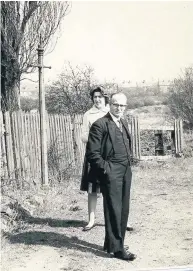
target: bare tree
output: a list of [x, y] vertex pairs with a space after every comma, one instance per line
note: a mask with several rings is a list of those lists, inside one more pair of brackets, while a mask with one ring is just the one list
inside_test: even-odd
[[52, 83], [52, 85], [47, 86], [46, 95], [46, 105], [48, 113], [69, 114], [71, 115], [84, 113], [92, 107], [92, 102], [90, 96], [90, 91], [96, 87], [101, 87], [109, 96], [112, 92], [116, 92], [118, 87], [116, 83], [106, 82], [101, 84], [96, 80], [94, 75], [94, 71], [92, 67], [86, 65], [82, 66], [73, 66], [69, 61], [65, 66], [64, 70], [59, 76], [57, 80]]
[[47, 86], [46, 93], [46, 108], [49, 113], [56, 113], [69, 114], [71, 115], [85, 112], [89, 108], [90, 108], [92, 103], [89, 95], [90, 91], [94, 86], [96, 82], [93, 77], [93, 69], [86, 65], [81, 67], [79, 66], [74, 67], [68, 62], [65, 67], [63, 71], [59, 76], [57, 80], [52, 83], [54, 84]]
[[17, 109], [19, 105], [19, 96], [20, 82], [22, 74], [30, 73], [34, 70], [33, 65], [35, 65], [37, 61], [37, 52], [36, 50], [38, 45], [40, 32], [41, 32], [44, 47], [48, 49], [51, 40], [56, 39], [56, 31], [60, 26], [63, 18], [68, 12], [70, 8], [69, 2], [55, 1], [2, 1], [1, 6], [1, 71], [2, 109], [6, 110]]
[[171, 110], [175, 117], [178, 117], [182, 119], [188, 126], [193, 127], [193, 67], [190, 67], [185, 69], [184, 74], [180, 77], [174, 80], [174, 84], [170, 87], [169, 106]]

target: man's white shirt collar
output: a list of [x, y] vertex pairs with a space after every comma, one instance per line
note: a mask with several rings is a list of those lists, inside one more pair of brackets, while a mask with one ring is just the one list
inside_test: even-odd
[[119, 127], [119, 123], [121, 119], [122, 118], [118, 118], [114, 116], [114, 115], [109, 112], [109, 113], [111, 116], [114, 122], [115, 122], [118, 127]]

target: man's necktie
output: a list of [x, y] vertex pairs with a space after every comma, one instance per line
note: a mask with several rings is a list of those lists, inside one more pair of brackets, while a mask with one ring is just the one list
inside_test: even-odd
[[118, 124], [118, 126], [121, 132], [122, 132], [122, 124], [120, 120], [117, 120]]

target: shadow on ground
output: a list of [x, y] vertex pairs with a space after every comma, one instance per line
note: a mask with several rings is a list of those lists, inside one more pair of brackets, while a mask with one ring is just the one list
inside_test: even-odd
[[95, 244], [92, 244], [83, 240], [78, 239], [76, 236], [69, 237], [62, 234], [52, 232], [32, 231], [28, 231], [30, 232], [26, 232], [15, 234], [6, 234], [6, 238], [13, 244], [16, 244], [21, 243], [27, 245], [40, 245], [49, 246], [53, 247], [60, 248], [64, 247], [68, 249], [73, 249], [78, 250], [82, 252], [95, 254], [97, 256], [105, 258], [110, 257], [107, 253], [103, 252], [103, 247]]
[[[79, 227], [83, 227], [88, 223], [82, 220], [73, 220], [67, 219], [69, 220], [63, 220], [48, 218], [30, 217], [29, 216], [26, 220], [27, 223], [32, 224], [45, 224], [50, 226], [51, 227], [65, 227], [63, 228], [73, 227], [77, 228]], [[104, 226], [104, 224], [96, 223], [95, 226]]]
[[[42, 224], [47, 225], [51, 227], [62, 227], [64, 228], [73, 227], [77, 228], [80, 227], [84, 228], [83, 227], [88, 223], [83, 220], [68, 219], [66, 220], [54, 219], [47, 217], [49, 218], [44, 218], [28, 216], [27, 218], [26, 216], [24, 221], [28, 223], [29, 224]], [[104, 226], [104, 224], [96, 223], [95, 226]]]
[[[84, 227], [87, 223], [87, 222], [83, 220], [69, 219], [64, 220], [58, 219], [54, 219], [49, 217], [45, 218], [39, 217], [34, 217], [27, 211], [21, 206], [19, 206], [17, 207], [18, 217], [23, 221], [29, 224], [38, 224], [47, 225], [51, 227], [61, 227], [65, 228], [72, 227], [78, 228], [79, 227]], [[104, 226], [104, 224], [96, 223], [95, 227], [96, 226]]]
[[79, 227], [83, 227], [86, 223], [85, 221], [81, 220], [66, 220], [54, 219], [47, 217], [49, 218], [45, 218], [35, 217], [30, 216], [26, 218], [25, 217], [25, 222], [26, 222], [30, 224], [43, 224], [47, 225], [51, 227], [62, 227], [66, 228], [70, 227], [74, 227], [78, 228]]

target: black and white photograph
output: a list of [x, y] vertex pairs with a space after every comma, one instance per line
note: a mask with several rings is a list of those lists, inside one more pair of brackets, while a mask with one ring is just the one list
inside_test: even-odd
[[0, 265], [2, 271], [165, 271], [193, 271], [193, 1], [137, 1], [91, 1], [1, 1], [1, 106], [0, 110], [1, 214], [1, 256]]

